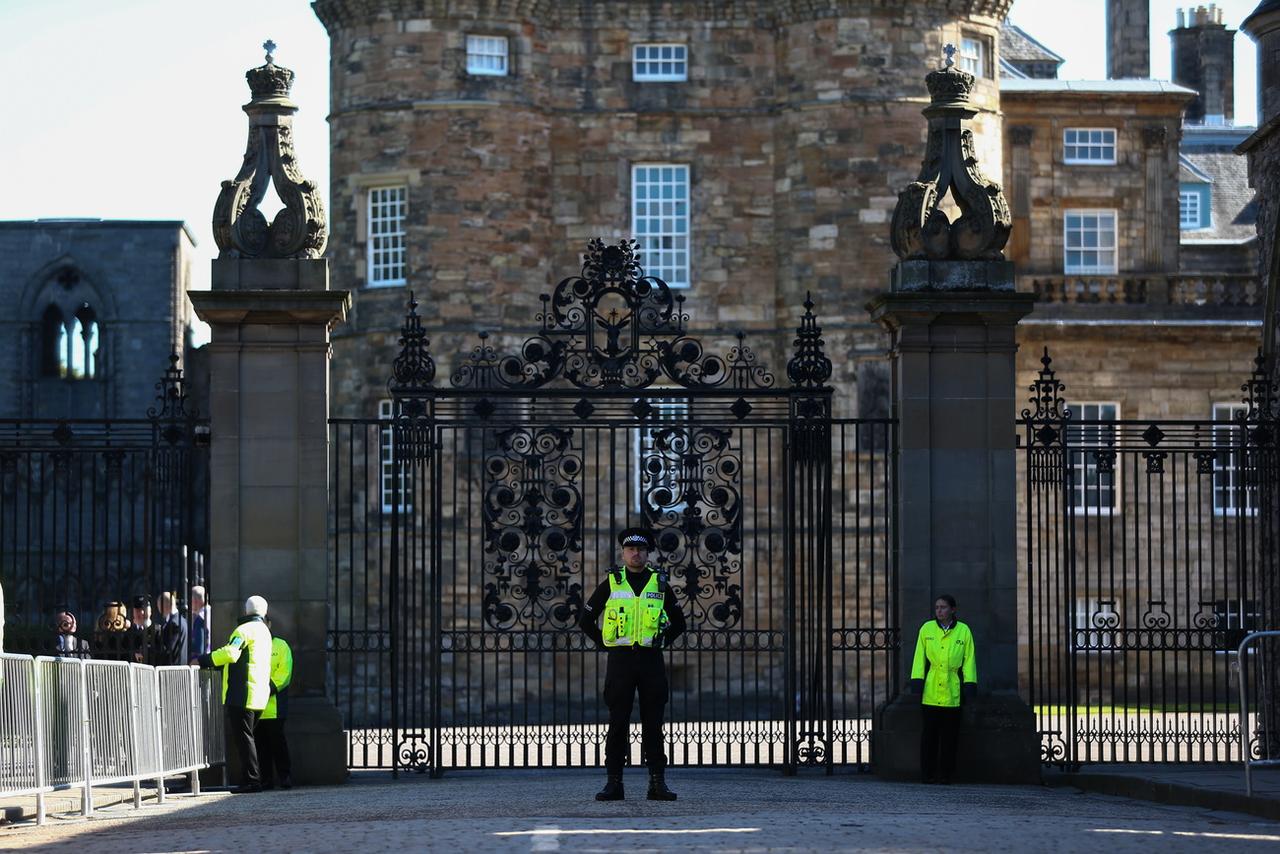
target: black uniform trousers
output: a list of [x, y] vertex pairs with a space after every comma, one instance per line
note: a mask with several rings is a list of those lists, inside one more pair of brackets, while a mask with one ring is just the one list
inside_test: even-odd
[[955, 770], [957, 745], [961, 720], [961, 707], [945, 707], [922, 704], [921, 764], [922, 776], [925, 781], [940, 780], [950, 782]]
[[254, 732], [256, 748], [262, 771], [262, 780], [265, 785], [291, 777], [291, 762], [286, 738], [284, 732], [284, 721], [278, 718], [259, 719]]
[[642, 745], [645, 763], [652, 772], [665, 769], [666, 761], [662, 728], [665, 705], [668, 697], [668, 685], [661, 650], [639, 647], [609, 649], [603, 697], [609, 710], [609, 725], [606, 738], [606, 769], [609, 774], [621, 774], [629, 752], [629, 728], [635, 697], [638, 691], [642, 732]]
[[225, 710], [227, 726], [227, 734], [235, 746], [240, 760], [242, 772], [242, 785], [260, 785], [259, 763], [254, 734], [261, 711], [226, 705]]

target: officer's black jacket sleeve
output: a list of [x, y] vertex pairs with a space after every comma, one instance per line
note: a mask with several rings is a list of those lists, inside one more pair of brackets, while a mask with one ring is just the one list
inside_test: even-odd
[[663, 646], [668, 648], [686, 629], [686, 620], [671, 588], [668, 585], [664, 599], [663, 608], [669, 622], [664, 634]]
[[580, 614], [579, 621], [579, 628], [599, 647], [603, 646], [602, 631], [597, 622], [610, 594], [609, 585], [607, 579], [601, 582], [589, 598]]

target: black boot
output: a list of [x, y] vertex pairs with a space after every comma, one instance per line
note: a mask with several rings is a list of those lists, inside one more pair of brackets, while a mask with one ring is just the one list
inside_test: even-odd
[[597, 801], [619, 801], [624, 799], [624, 791], [621, 773], [615, 773], [609, 772], [605, 787], [594, 796]]
[[666, 787], [664, 776], [664, 770], [650, 770], [649, 785], [647, 795], [647, 800], [668, 801], [673, 801], [677, 800], [677, 795]]

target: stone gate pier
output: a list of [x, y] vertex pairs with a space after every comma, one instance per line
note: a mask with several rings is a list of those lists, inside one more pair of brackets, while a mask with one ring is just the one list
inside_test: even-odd
[[[960, 780], [1031, 783], [1039, 779], [1039, 740], [1032, 711], [1018, 695], [1015, 408], [1016, 404], [1016, 324], [1033, 309], [1034, 295], [1015, 293], [1013, 264], [1002, 257], [1012, 220], [1000, 186], [985, 177], [976, 162], [973, 135], [965, 123], [977, 113], [968, 100], [975, 78], [955, 67], [950, 56], [944, 68], [929, 74], [928, 141], [920, 176], [900, 193], [892, 225], [892, 246], [901, 260], [892, 273], [889, 291], [867, 304], [872, 317], [889, 331], [893, 411], [899, 433], [897, 536], [899, 575], [897, 624], [901, 629], [899, 685], [908, 685], [918, 626], [931, 616], [935, 596], [948, 592], [958, 599], [959, 616], [974, 632], [980, 690], [978, 700], [964, 708], [957, 776]], [[892, 779], [919, 779], [920, 697], [901, 693], [877, 709], [872, 734], [872, 764], [877, 774]], [[953, 221], [941, 208], [948, 195], [960, 214]]]
[[[328, 237], [319, 189], [300, 172], [292, 145], [292, 116], [298, 109], [289, 98], [294, 72], [274, 64], [269, 41], [266, 63], [246, 73], [253, 99], [244, 108], [249, 118], [249, 139], [241, 169], [233, 180], [224, 182], [212, 216], [219, 257], [212, 262], [212, 290], [189, 293], [197, 314], [213, 328], [210, 347], [211, 489], [211, 593], [222, 615], [219, 626], [229, 626], [247, 595], [266, 596], [273, 631], [291, 644], [296, 666], [290, 692], [288, 733], [296, 783], [340, 783], [346, 775], [342, 717], [325, 693], [327, 494], [329, 333], [345, 316], [351, 301], [348, 292], [328, 290], [328, 262], [321, 257]], [[257, 208], [271, 184], [285, 207], [269, 223]]]

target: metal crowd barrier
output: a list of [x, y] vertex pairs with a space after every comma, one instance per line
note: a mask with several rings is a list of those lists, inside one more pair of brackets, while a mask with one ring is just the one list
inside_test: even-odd
[[200, 794], [199, 770], [226, 764], [220, 673], [189, 667], [154, 667], [137, 663], [0, 654], [0, 798], [36, 795], [38, 825], [45, 822], [45, 794], [61, 790], [82, 790], [82, 813], [87, 816], [93, 812], [92, 788], [132, 782], [135, 808], [141, 806], [143, 781], [154, 781], [159, 802], [165, 802], [165, 777], [189, 774], [192, 794]]
[[[1258, 638], [1271, 637], [1280, 637], [1280, 630], [1267, 630], [1249, 633], [1243, 638], [1238, 646], [1236, 659], [1239, 670], [1239, 698], [1240, 702], [1239, 725], [1241, 744], [1241, 753], [1244, 762], [1246, 789], [1247, 796], [1252, 797], [1252, 771], [1253, 767], [1280, 766], [1280, 759], [1252, 759], [1247, 699], [1247, 671], [1245, 661], [1245, 649]], [[1269, 744], [1264, 742], [1263, 749], [1264, 756], [1269, 755]], [[1268, 739], [1273, 736], [1268, 732]]]

